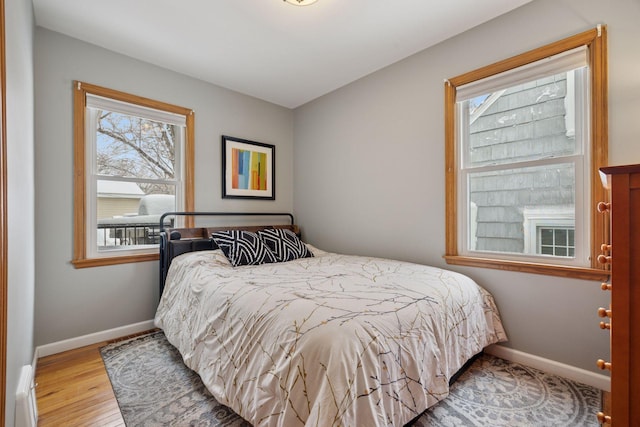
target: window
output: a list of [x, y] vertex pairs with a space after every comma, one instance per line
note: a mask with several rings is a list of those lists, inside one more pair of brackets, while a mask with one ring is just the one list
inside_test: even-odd
[[[524, 252], [527, 254], [533, 254], [575, 257], [575, 207], [573, 206], [547, 206], [530, 208], [526, 208], [523, 213], [524, 219]], [[557, 240], [548, 240], [548, 237], [559, 239], [559, 236], [552, 235], [553, 231], [548, 230], [565, 230], [568, 239], [567, 244], [561, 246], [568, 248], [566, 253], [562, 254], [560, 250], [554, 251], [548, 248], [559, 246], [554, 244]]]
[[[193, 131], [194, 115], [191, 110], [76, 81], [74, 114], [75, 130], [74, 267], [85, 267], [152, 260], [158, 257], [159, 222], [161, 214], [168, 211], [193, 210]], [[172, 219], [168, 219], [166, 225], [171, 225]]]
[[538, 227], [537, 232], [537, 238], [538, 244], [536, 253], [544, 255], [547, 255], [559, 257], [573, 257], [575, 253], [575, 247], [574, 228], [546, 227]]
[[446, 257], [447, 263], [594, 279], [604, 279], [603, 267], [597, 264], [598, 243], [604, 241], [604, 224], [591, 205], [605, 197], [597, 171], [607, 160], [606, 56], [605, 27], [598, 28], [445, 81], [446, 195]]

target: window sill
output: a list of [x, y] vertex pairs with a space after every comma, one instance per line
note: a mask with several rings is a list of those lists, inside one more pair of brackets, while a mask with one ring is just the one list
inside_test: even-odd
[[501, 260], [453, 255], [445, 255], [446, 264], [495, 269], [502, 270], [556, 276], [570, 278], [598, 281], [606, 281], [609, 277], [609, 271], [600, 269], [584, 267], [575, 267], [526, 262]]
[[85, 259], [77, 259], [70, 261], [75, 268], [83, 268], [96, 267], [129, 263], [155, 261], [159, 259], [159, 253], [150, 253], [148, 254], [134, 255], [110, 257]]

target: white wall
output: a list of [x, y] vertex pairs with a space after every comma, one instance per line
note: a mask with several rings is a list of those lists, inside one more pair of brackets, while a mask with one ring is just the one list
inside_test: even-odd
[[[93, 268], [75, 269], [71, 266], [73, 230], [73, 161], [72, 80], [78, 80], [194, 109], [196, 113], [195, 140], [195, 210], [252, 211], [291, 211], [293, 207], [292, 192], [293, 114], [290, 110], [132, 59], [42, 28], [37, 28], [35, 38], [36, 128], [36, 244], [35, 345], [41, 345], [152, 319], [158, 302], [158, 262], [150, 262]], [[276, 201], [221, 200], [221, 138], [223, 134], [276, 145]]]
[[591, 28], [601, 23], [608, 25], [610, 86], [609, 94], [610, 164], [640, 162], [640, 121], [636, 118], [640, 111], [640, 3], [633, 0], [606, 2], [599, 0], [537, 0], [512, 12], [379, 71], [295, 110], [294, 190], [295, 210], [306, 240], [326, 250], [388, 257], [440, 266], [466, 273], [494, 294], [510, 338], [506, 345], [518, 350], [596, 372], [595, 359], [609, 357], [609, 337], [598, 328], [597, 307], [607, 305], [609, 296], [595, 282], [485, 269], [447, 266], [442, 257], [445, 251], [444, 211], [444, 80]]
[[31, 363], [33, 355], [34, 305], [34, 117], [33, 38], [34, 26], [32, 4], [29, 0], [5, 1], [5, 29], [7, 77], [6, 102], [7, 136], [8, 224], [8, 310], [6, 412], [5, 425], [14, 426], [14, 403], [20, 369], [23, 365]]

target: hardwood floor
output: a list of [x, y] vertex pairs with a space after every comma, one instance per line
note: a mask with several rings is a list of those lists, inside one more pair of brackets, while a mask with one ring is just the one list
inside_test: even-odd
[[107, 341], [96, 344], [45, 357], [38, 360], [36, 371], [36, 394], [39, 417], [38, 426], [91, 426], [112, 427], [125, 425], [123, 420], [100, 354], [99, 348], [107, 344]]

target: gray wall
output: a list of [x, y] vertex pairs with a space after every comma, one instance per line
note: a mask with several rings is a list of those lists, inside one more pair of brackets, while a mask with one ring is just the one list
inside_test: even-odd
[[[610, 163], [640, 162], [640, 148], [635, 142], [640, 130], [640, 122], [635, 117], [640, 104], [639, 57], [638, 50], [640, 7], [634, 0], [617, 0], [614, 5], [596, 0], [537, 0], [524, 7], [373, 74], [302, 107], [294, 112], [125, 57], [43, 29], [35, 30], [36, 151], [35, 345], [41, 345], [153, 318], [157, 299], [157, 265], [153, 262], [75, 270], [69, 263], [72, 256], [72, 80], [76, 79], [196, 109], [196, 208], [200, 210], [294, 210], [306, 239], [324, 249], [397, 258], [447, 267], [444, 261], [444, 205], [443, 80], [604, 23], [608, 24], [610, 69]], [[608, 336], [597, 328], [596, 306], [607, 304], [608, 296], [593, 282], [482, 269], [450, 267], [470, 275], [495, 295], [511, 337], [509, 347], [591, 370], [597, 357], [608, 357]], [[277, 145], [277, 201], [249, 202], [220, 199], [220, 137], [222, 133]], [[16, 310], [29, 310], [29, 256], [20, 262], [27, 284]], [[29, 222], [28, 201], [15, 203], [27, 216], [14, 221]], [[30, 339], [31, 324], [17, 332]], [[28, 164], [29, 153], [18, 160]], [[22, 93], [29, 100], [28, 83]]]
[[[291, 110], [246, 96], [150, 65], [38, 27], [35, 36], [36, 143], [36, 244], [35, 345], [41, 345], [151, 319], [154, 315], [158, 299], [158, 262], [137, 263], [94, 268], [76, 269], [71, 266], [73, 230], [73, 159], [72, 80], [79, 80], [194, 109], [196, 113], [195, 208], [199, 210], [291, 211], [293, 207], [292, 191], [293, 175], [293, 114]], [[221, 200], [220, 139], [222, 134], [268, 143], [276, 145], [276, 201]]]
[[31, 0], [20, 1], [5, 1], [6, 69], [7, 84], [6, 93], [7, 170], [8, 188], [7, 200], [8, 208], [8, 289], [7, 356], [6, 413], [4, 425], [14, 426], [14, 405], [18, 379], [21, 367], [31, 363], [33, 355], [34, 307], [34, 103], [33, 50], [34, 19]]
[[596, 372], [595, 359], [609, 357], [609, 336], [598, 328], [597, 306], [608, 304], [609, 295], [601, 291], [597, 282], [485, 269], [447, 266], [442, 257], [445, 251], [444, 210], [444, 80], [591, 28], [600, 23], [607, 24], [609, 37], [609, 87], [610, 164], [640, 163], [639, 122], [636, 117], [640, 105], [640, 25], [640, 3], [634, 0], [603, 2], [599, 0], [537, 0], [512, 12], [379, 71], [295, 110], [294, 209], [308, 241], [326, 250], [389, 257], [446, 267], [468, 274], [494, 294], [511, 340], [505, 346]]

